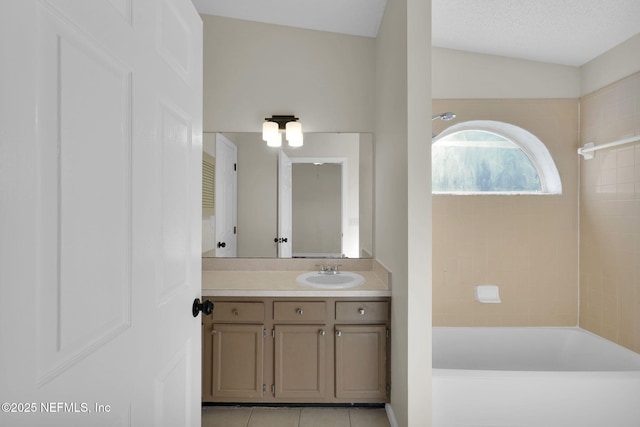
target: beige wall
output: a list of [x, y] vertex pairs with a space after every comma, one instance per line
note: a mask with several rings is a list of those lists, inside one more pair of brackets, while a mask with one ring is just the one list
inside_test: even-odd
[[580, 71], [578, 67], [565, 66], [483, 54], [433, 47], [432, 52], [432, 82], [434, 99], [507, 98], [578, 98], [580, 94]]
[[375, 206], [375, 255], [393, 273], [392, 326], [392, 385], [391, 404], [399, 426], [418, 427], [429, 427], [431, 422], [431, 206], [430, 185], [430, 147], [424, 140], [431, 133], [430, 112], [430, 70], [431, 0], [395, 0], [387, 3], [385, 13], [376, 42], [376, 59]]
[[431, 427], [432, 389], [432, 327], [432, 196], [428, 190], [431, 186], [431, 147], [428, 141], [431, 134], [431, 71], [432, 67], [430, 47], [431, 43], [431, 0], [407, 0], [407, 180], [408, 192], [407, 215], [407, 264], [408, 276], [407, 299], [407, 350], [408, 427]]
[[232, 19], [207, 15], [203, 15], [204, 31], [204, 131], [259, 132], [264, 118], [276, 114], [294, 114], [300, 118], [304, 132], [373, 132], [375, 57], [375, 39]]
[[[581, 199], [580, 284], [580, 326], [640, 353], [640, 143], [598, 151], [593, 160], [580, 160], [581, 174], [580, 195]], [[581, 144], [592, 142], [600, 144], [635, 135], [640, 135], [640, 72], [581, 98]]]
[[425, 139], [431, 132], [431, 122], [425, 119], [431, 115], [431, 55], [431, 0], [399, 0], [388, 2], [376, 41], [376, 67], [375, 216], [375, 246], [377, 258], [393, 272], [391, 373], [392, 377], [391, 404], [399, 426], [427, 427], [431, 424], [431, 193], [424, 188], [430, 188], [431, 150]]
[[631, 38], [580, 67], [581, 87], [581, 97], [604, 87], [630, 75], [640, 70], [640, 41], [640, 33]]
[[[575, 326], [578, 320], [578, 163], [576, 157], [578, 142], [578, 99], [531, 99], [479, 100], [433, 100], [433, 112], [452, 111], [457, 114], [456, 122], [483, 119], [502, 121], [522, 127], [537, 136], [549, 149], [559, 171], [564, 193], [558, 196], [433, 196], [433, 325], [448, 326], [458, 325], [475, 326], [517, 326], [552, 325]], [[500, 286], [502, 304], [482, 304], [474, 301], [474, 286], [480, 284], [496, 284]], [[434, 122], [434, 131], [438, 132], [451, 123]]]
[[408, 383], [407, 348], [408, 344], [407, 279], [407, 177], [405, 171], [407, 167], [407, 56], [406, 48], [407, 38], [407, 0], [388, 1], [376, 41], [376, 118], [374, 166], [375, 172], [375, 200], [374, 240], [376, 258], [392, 272], [392, 303], [391, 316], [392, 332], [391, 369], [392, 383], [391, 404], [400, 426], [408, 426]]

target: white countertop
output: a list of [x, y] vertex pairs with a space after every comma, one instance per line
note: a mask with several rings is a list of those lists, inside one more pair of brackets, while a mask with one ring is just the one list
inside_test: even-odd
[[365, 277], [365, 283], [359, 287], [347, 289], [335, 289], [329, 290], [311, 288], [298, 283], [296, 279], [299, 275], [309, 271], [258, 271], [202, 270], [202, 296], [227, 296], [284, 297], [390, 297], [392, 292], [383, 281], [372, 271], [353, 271]]

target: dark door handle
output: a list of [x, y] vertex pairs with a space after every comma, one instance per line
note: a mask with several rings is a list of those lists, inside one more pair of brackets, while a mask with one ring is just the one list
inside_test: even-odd
[[224, 242], [218, 242], [217, 245], [218, 248], [224, 248], [226, 247], [226, 243]]
[[214, 309], [214, 303], [209, 300], [204, 300], [202, 303], [199, 298], [196, 298], [193, 303], [192, 307], [192, 311], [193, 317], [197, 317], [200, 311], [202, 311], [204, 315], [208, 315], [212, 313]]

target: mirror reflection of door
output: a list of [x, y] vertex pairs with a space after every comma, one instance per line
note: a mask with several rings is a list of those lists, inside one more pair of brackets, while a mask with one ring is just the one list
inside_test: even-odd
[[319, 161], [312, 163], [293, 163], [292, 174], [292, 228], [293, 232], [292, 249], [294, 257], [342, 257], [342, 165], [338, 163], [324, 163]]
[[347, 190], [347, 159], [336, 157], [289, 157], [281, 152], [279, 156], [278, 175], [278, 237], [286, 236], [287, 241], [278, 243], [279, 248], [278, 257], [338, 258], [345, 257], [344, 232], [347, 222], [348, 203]]
[[223, 135], [218, 133], [216, 137], [215, 200], [215, 257], [235, 257], [237, 245], [237, 157], [237, 146]]
[[278, 155], [278, 234], [274, 241], [277, 246], [278, 258], [292, 258], [292, 215], [293, 211], [292, 206], [292, 163], [290, 158], [281, 150]]

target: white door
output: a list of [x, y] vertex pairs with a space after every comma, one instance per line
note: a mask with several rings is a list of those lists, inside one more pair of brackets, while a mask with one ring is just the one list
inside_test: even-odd
[[0, 2], [1, 71], [0, 148], [0, 389], [3, 403], [0, 426], [200, 426], [201, 321], [190, 314], [193, 299], [200, 296], [202, 23], [189, 0], [18, 0]]
[[278, 161], [278, 236], [276, 237], [278, 246], [278, 258], [292, 258], [292, 164], [291, 159], [282, 151], [280, 151]]
[[237, 146], [222, 134], [216, 134], [216, 173], [215, 196], [216, 218], [215, 217], [216, 241], [216, 257], [236, 257], [237, 250]]

